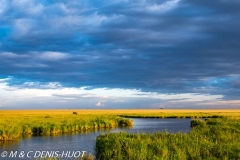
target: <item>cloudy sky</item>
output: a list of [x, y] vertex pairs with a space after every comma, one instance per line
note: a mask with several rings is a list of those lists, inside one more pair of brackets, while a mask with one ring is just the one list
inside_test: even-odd
[[17, 108], [102, 108], [231, 108], [240, 108], [240, 0], [217, 0], [213, 1], [205, 0], [114, 0], [110, 1], [102, 0], [0, 0], [0, 109]]

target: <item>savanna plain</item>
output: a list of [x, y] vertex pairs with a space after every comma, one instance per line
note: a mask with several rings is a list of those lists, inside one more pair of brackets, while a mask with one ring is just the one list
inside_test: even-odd
[[52, 135], [67, 132], [86, 131], [91, 129], [108, 128], [113, 128], [121, 126], [130, 126], [134, 125], [131, 118], [191, 118], [191, 130], [187, 133], [168, 133], [168, 131], [153, 133], [113, 133], [103, 134], [97, 137], [96, 146], [96, 156], [89, 155], [81, 159], [117, 160], [171, 160], [186, 160], [209, 159], [213, 160], [217, 159], [230, 160], [240, 159], [240, 109], [218, 110], [167, 110], [163, 109], [147, 110], [91, 110], [86, 110], [0, 110], [0, 141], [9, 141], [21, 139], [25, 136], [40, 135]]

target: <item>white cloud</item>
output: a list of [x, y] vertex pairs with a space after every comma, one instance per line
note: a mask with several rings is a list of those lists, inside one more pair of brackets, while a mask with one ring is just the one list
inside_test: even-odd
[[[158, 101], [163, 101], [164, 108], [171, 106], [187, 106], [191, 104], [195, 104], [195, 106], [226, 106], [228, 103], [230, 107], [235, 107], [239, 105], [239, 101], [224, 101], [220, 99], [224, 96], [221, 95], [193, 94], [190, 93], [186, 94], [161, 94], [153, 92], [143, 92], [139, 90], [121, 89], [116, 89], [98, 88], [89, 90], [88, 87], [74, 88], [63, 87], [59, 82], [53, 82], [42, 84], [39, 82], [26, 82], [22, 85], [26, 87], [14, 87], [8, 86], [8, 81], [12, 78], [8, 78], [4, 79], [0, 79], [0, 92], [1, 96], [0, 98], [5, 100], [4, 107], [11, 103], [17, 106], [26, 103], [31, 100], [31, 103], [39, 104], [39, 102], [47, 106], [54, 108], [54, 106], [52, 106], [53, 102], [60, 104], [70, 105], [76, 105], [84, 101], [86, 106], [91, 107], [91, 105], [96, 107], [108, 105], [112, 103], [118, 104], [119, 103], [126, 105], [129, 103], [131, 105], [131, 100], [137, 101], [143, 99], [149, 102], [148, 107], [159, 108]], [[103, 104], [104, 101], [107, 104]], [[96, 100], [98, 101], [96, 104]]]
[[100, 101], [95, 105], [97, 106], [101, 106], [101, 101]]
[[63, 100], [60, 100], [56, 102], [62, 103], [66, 103], [68, 101]]
[[7, 83], [7, 81], [11, 79], [10, 78], [6, 78], [4, 79], [0, 79], [0, 83], [8, 84]]
[[37, 59], [38, 58], [39, 58], [43, 60], [48, 60], [52, 61], [64, 59], [68, 57], [68, 55], [64, 53], [56, 52], [45, 52], [43, 53], [35, 53]]
[[29, 57], [29, 55], [23, 54], [24, 55], [19, 55], [12, 52], [0, 52], [0, 57], [3, 58], [25, 58]]
[[164, 12], [174, 8], [178, 3], [180, 0], [171, 0], [166, 2], [162, 4], [159, 4], [161, 5], [156, 4], [149, 6], [148, 5], [148, 10], [153, 11], [153, 12], [156, 11]]
[[26, 35], [28, 35], [32, 27], [33, 29], [34, 27], [33, 22], [34, 21], [26, 18], [22, 18], [14, 20], [14, 29], [12, 34], [11, 37], [15, 39], [19, 39], [25, 36]]
[[185, 102], [196, 101], [196, 102], [198, 101], [202, 101], [217, 100], [223, 98], [223, 96], [221, 95], [216, 95], [200, 94], [185, 93], [183, 94], [157, 94], [153, 95], [153, 97], [158, 98], [159, 98], [167, 100], [173, 100]]
[[39, 82], [24, 82], [23, 85], [19, 86], [22, 88], [30, 88], [37, 89], [35, 88], [42, 89], [58, 89], [62, 87], [62, 85], [58, 82], [41, 83]]
[[21, 85], [16, 86], [12, 87], [7, 85], [7, 81], [11, 79], [9, 78], [5, 79], [0, 79], [0, 85], [1, 83], [0, 89], [4, 92], [0, 95], [4, 95], [3, 93], [8, 93], [11, 91], [12, 95], [20, 96], [42, 96], [68, 98], [74, 98], [72, 99], [81, 98], [99, 98], [103, 99], [126, 98], [152, 98], [165, 100], [188, 101], [203, 101], [218, 100], [224, 97], [221, 95], [195, 94], [190, 93], [180, 94], [162, 94], [154, 92], [143, 92], [139, 90], [133, 89], [122, 89], [116, 88], [112, 89], [104, 88], [97, 88], [89, 90], [88, 87], [75, 88], [71, 87], [64, 87], [58, 82], [50, 82], [46, 83], [34, 82], [26, 82]]

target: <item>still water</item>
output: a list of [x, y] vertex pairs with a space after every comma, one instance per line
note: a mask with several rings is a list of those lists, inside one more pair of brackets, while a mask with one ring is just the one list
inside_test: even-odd
[[[37, 151], [58, 151], [60, 153], [68, 151], [86, 151], [86, 153], [90, 153], [95, 154], [94, 148], [95, 150], [96, 137], [101, 134], [106, 133], [120, 132], [123, 131], [133, 133], [151, 133], [159, 131], [162, 131], [166, 129], [170, 132], [174, 132], [173, 133], [181, 131], [184, 132], [188, 132], [190, 129], [190, 123], [191, 119], [165, 119], [143, 118], [131, 118], [134, 122], [134, 126], [131, 128], [120, 128], [100, 130], [94, 130], [86, 132], [77, 132], [52, 136], [34, 136], [22, 138], [21, 140], [12, 142], [0, 142], [0, 154], [4, 151], [9, 154], [10, 152], [14, 151], [26, 153], [33, 151], [29, 155], [33, 154]], [[4, 158], [0, 155], [0, 159], [9, 159], [9, 158]], [[32, 159], [26, 157], [26, 154], [23, 159]], [[17, 158], [10, 158], [15, 160]]]

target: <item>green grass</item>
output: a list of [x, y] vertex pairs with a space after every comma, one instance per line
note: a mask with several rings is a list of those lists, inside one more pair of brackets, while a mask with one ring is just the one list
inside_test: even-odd
[[[240, 110], [236, 109], [234, 110], [228, 109], [230, 110], [174, 110], [156, 109], [154, 110], [72, 110], [7, 110], [0, 110], [0, 140], [13, 140], [17, 139], [22, 136], [33, 135], [50, 135], [62, 133], [66, 132], [81, 131], [86, 131], [90, 129], [111, 128], [121, 126], [131, 126], [133, 125], [131, 120], [126, 120], [125, 117], [152, 118], [192, 118], [215, 117], [226, 117], [230, 116], [239, 117], [240, 115]], [[73, 114], [73, 111], [79, 113], [76, 115]]]
[[192, 130], [187, 134], [181, 133], [177, 133], [173, 134], [166, 131], [152, 134], [140, 133], [142, 134], [118, 133], [113, 133], [102, 135], [100, 135], [97, 139], [96, 145], [97, 159], [102, 160], [148, 160], [196, 160], [201, 159], [216, 160], [220, 159], [225, 160], [235, 160], [240, 159], [240, 118], [216, 118], [214, 119], [208, 119], [205, 121], [200, 120], [196, 120], [192, 121], [191, 125], [193, 126]]
[[[229, 159], [240, 159], [240, 121], [238, 117], [240, 117], [240, 110], [174, 110], [156, 109], [154, 110], [75, 110], [78, 114], [74, 116], [73, 111], [67, 110], [0, 110], [0, 141], [16, 140], [23, 136], [40, 135], [52, 135], [67, 132], [81, 131], [85, 132], [92, 129], [111, 128], [121, 126], [132, 126], [133, 122], [125, 117], [146, 118], [208, 118], [212, 117], [215, 119], [208, 119], [207, 121], [193, 120], [191, 124], [193, 128], [188, 134], [179, 133], [171, 134], [166, 131], [153, 134], [129, 134], [125, 133], [100, 135], [97, 139], [96, 145], [97, 159], [102, 160], [133, 160], [163, 160], [174, 159], [185, 160], [209, 159], [213, 160], [221, 159], [225, 160]], [[94, 159], [94, 157], [90, 155], [83, 158], [89, 160]], [[226, 118], [231, 116], [236, 118]]]
[[111, 115], [85, 115], [81, 114], [79, 115], [75, 115], [71, 114], [53, 114], [49, 115], [39, 114], [24, 114], [20, 116], [11, 114], [7, 116], [0, 116], [0, 140], [4, 141], [9, 140], [14, 140], [20, 138], [21, 136], [34, 135], [52, 135], [67, 132], [82, 131], [86, 131], [90, 129], [108, 128], [112, 128], [120, 126], [132, 126], [133, 124], [132, 120]]

